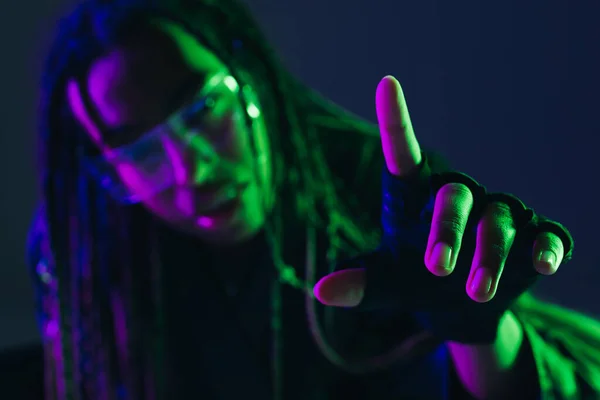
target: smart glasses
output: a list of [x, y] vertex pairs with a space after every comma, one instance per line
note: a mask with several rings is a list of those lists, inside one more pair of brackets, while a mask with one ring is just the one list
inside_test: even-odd
[[244, 117], [241, 107], [235, 105], [239, 97], [239, 83], [225, 70], [210, 77], [190, 102], [175, 112], [164, 122], [138, 137], [132, 142], [111, 149], [101, 156], [85, 159], [85, 167], [94, 179], [117, 201], [124, 204], [136, 204], [170, 188], [177, 183], [178, 166], [173, 152], [184, 151], [190, 147], [207, 163], [214, 161], [216, 157], [212, 146], [207, 144], [206, 137], [220, 133], [226, 119], [238, 119]]

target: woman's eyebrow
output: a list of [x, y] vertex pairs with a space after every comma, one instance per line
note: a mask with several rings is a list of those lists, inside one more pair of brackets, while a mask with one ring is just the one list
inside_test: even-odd
[[204, 74], [195, 73], [187, 79], [184, 82], [180, 87], [175, 90], [166, 103], [167, 110], [171, 113], [176, 110], [183, 105], [195, 95], [198, 90], [199, 86], [203, 85], [206, 81], [207, 76]]
[[[165, 105], [169, 115], [187, 102], [197, 91], [199, 86], [203, 84], [206, 80], [206, 74], [194, 74], [187, 79], [174, 91], [172, 97], [170, 95]], [[105, 140], [110, 141], [116, 139], [120, 136], [128, 135], [138, 132], [144, 128], [134, 123], [119, 125], [120, 126], [107, 127], [103, 133]]]

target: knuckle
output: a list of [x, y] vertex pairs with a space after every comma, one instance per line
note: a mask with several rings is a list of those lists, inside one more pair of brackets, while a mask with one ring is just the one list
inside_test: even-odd
[[543, 232], [538, 234], [536, 238], [535, 245], [540, 248], [553, 251], [557, 253], [563, 250], [563, 245], [562, 241], [559, 237], [552, 233], [548, 232]]
[[468, 217], [471, 211], [473, 204], [473, 197], [470, 191], [465, 185], [456, 183], [451, 183], [443, 186], [437, 194], [436, 197], [436, 208], [441, 221], [448, 221], [448, 225], [455, 223], [461, 225]]
[[512, 244], [513, 241], [516, 236], [517, 231], [513, 223], [512, 225], [512, 220], [504, 219], [497, 219], [484, 231], [486, 235], [492, 243], [496, 244], [505, 248], [509, 248]]
[[493, 218], [502, 219], [512, 219], [512, 212], [510, 207], [508, 204], [500, 202], [493, 202], [488, 205], [486, 212], [486, 214]]
[[440, 221], [438, 225], [438, 230], [440, 234], [447, 236], [461, 235], [464, 233], [465, 227], [464, 221], [460, 217], [456, 216], [455, 217], [447, 218]]
[[495, 203], [488, 206], [484, 216], [483, 221], [488, 231], [496, 237], [503, 237], [512, 238], [516, 233], [516, 224], [511, 214], [510, 209], [507, 205], [500, 203]]
[[499, 262], [506, 259], [508, 255], [508, 247], [506, 243], [491, 243], [486, 249], [486, 254], [485, 258], [486, 260], [498, 263]]

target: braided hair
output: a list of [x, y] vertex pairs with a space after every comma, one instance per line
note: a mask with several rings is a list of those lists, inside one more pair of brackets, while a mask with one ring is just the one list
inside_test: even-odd
[[[87, 0], [59, 22], [56, 36], [48, 54], [42, 78], [39, 117], [39, 166], [47, 240], [48, 289], [44, 299], [46, 312], [57, 326], [47, 344], [50, 363], [46, 391], [49, 398], [63, 399], [164, 398], [165, 384], [161, 381], [163, 361], [162, 304], [159, 286], [161, 266], [152, 218], [139, 207], [118, 205], [93, 183], [80, 167], [81, 154], [89, 144], [72, 116], [65, 98], [66, 84], [70, 78], [84, 73], [95, 59], [139, 28], [151, 17], [163, 16], [180, 22], [254, 87], [266, 113], [268, 132], [274, 156], [275, 183], [278, 200], [267, 223], [274, 259], [283, 262], [281, 224], [283, 204], [293, 208], [296, 218], [324, 228], [329, 238], [328, 259], [335, 259], [339, 250], [370, 247], [376, 242], [376, 235], [370, 236], [349, 217], [328, 166], [318, 133], [323, 130], [350, 130], [372, 132], [374, 128], [331, 104], [292, 78], [275, 57], [247, 9], [235, 0]], [[301, 287], [297, 279], [287, 279]]]

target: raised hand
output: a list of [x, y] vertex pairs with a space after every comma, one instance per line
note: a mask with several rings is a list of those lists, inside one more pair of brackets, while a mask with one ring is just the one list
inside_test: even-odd
[[[508, 196], [487, 196], [484, 207], [478, 209], [474, 229], [472, 258], [468, 275], [464, 283], [469, 297], [476, 302], [486, 302], [493, 299], [502, 280], [504, 269], [519, 228], [512, 203], [519, 201]], [[431, 216], [431, 223], [423, 255], [423, 267], [435, 276], [444, 277], [451, 275], [457, 266], [457, 260], [463, 246], [469, 224], [472, 220], [476, 203], [473, 191], [465, 182], [448, 182], [439, 187], [434, 194], [434, 204]], [[401, 86], [395, 78], [387, 76], [379, 83], [376, 94], [376, 105], [383, 152], [389, 174], [400, 181], [422, 183], [431, 177], [423, 167], [423, 157], [413, 129]], [[365, 268], [353, 268], [335, 272], [321, 279], [314, 288], [315, 295], [324, 305], [351, 307], [359, 305], [363, 299], [366, 285]], [[554, 274], [560, 266], [565, 254], [564, 239], [555, 234], [558, 224], [550, 224], [548, 231], [538, 229], [531, 245], [530, 262], [517, 267], [534, 269], [540, 274], [549, 275]], [[405, 280], [411, 280], [411, 271], [406, 271]], [[397, 265], [397, 268], [406, 268], [406, 265]]]

